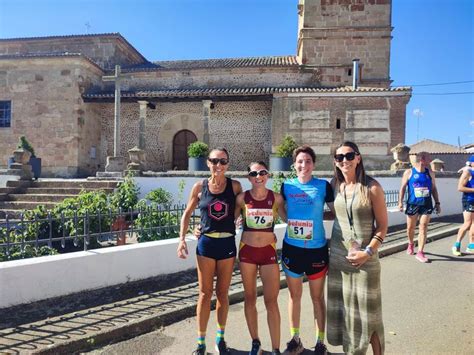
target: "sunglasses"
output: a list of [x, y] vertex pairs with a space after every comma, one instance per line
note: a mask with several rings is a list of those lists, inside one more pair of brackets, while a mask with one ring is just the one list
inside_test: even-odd
[[269, 174], [269, 172], [267, 170], [263, 169], [264, 170], [254, 171], [250, 171], [248, 174], [248, 176], [253, 177], [261, 176], [265, 176]]
[[222, 165], [227, 165], [229, 162], [229, 160], [225, 158], [208, 158], [208, 161], [213, 165], [217, 165], [219, 162]]
[[351, 161], [354, 160], [356, 155], [360, 155], [358, 153], [354, 152], [348, 152], [350, 153], [342, 154], [335, 154], [334, 157], [335, 161], [338, 162], [343, 162], [343, 161], [345, 157], [347, 161]]

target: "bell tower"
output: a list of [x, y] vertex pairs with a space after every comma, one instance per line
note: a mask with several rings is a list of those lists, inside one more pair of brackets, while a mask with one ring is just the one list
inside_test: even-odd
[[310, 69], [343, 68], [348, 76], [352, 76], [352, 59], [360, 59], [360, 86], [386, 87], [390, 86], [389, 68], [390, 64], [391, 24], [391, 0], [299, 0], [298, 9], [298, 31], [297, 56], [299, 63]]

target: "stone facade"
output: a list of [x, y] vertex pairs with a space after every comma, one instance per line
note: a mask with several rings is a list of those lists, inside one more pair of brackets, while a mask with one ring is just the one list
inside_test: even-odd
[[[405, 141], [405, 109], [411, 94], [411, 88], [390, 88], [389, 65], [391, 30], [391, 2], [387, 0], [301, 0], [298, 8], [299, 20], [298, 49], [296, 55], [269, 57], [149, 62], [119, 34], [87, 35], [0, 40], [0, 101], [11, 101], [11, 127], [0, 128], [0, 165], [4, 164], [15, 148], [19, 135], [26, 135], [43, 161], [43, 176], [86, 176], [104, 170], [107, 156], [113, 155], [114, 99], [114, 83], [102, 81], [102, 76], [111, 75], [116, 63], [122, 66], [121, 94], [120, 156], [127, 158], [129, 149], [139, 145], [141, 134], [147, 158], [146, 170], [163, 171], [175, 169], [175, 137], [178, 132], [189, 131], [200, 140], [207, 140], [211, 147], [224, 146], [230, 151], [231, 169], [243, 170], [251, 160], [267, 160], [286, 134], [291, 134], [299, 144], [310, 144], [318, 153], [317, 170], [327, 170], [332, 168], [332, 151], [344, 140], [352, 140], [360, 145], [366, 166], [373, 169], [388, 168], [391, 162], [390, 148]], [[352, 82], [352, 60], [359, 57], [361, 75], [358, 89], [349, 86]], [[140, 134], [140, 105], [141, 101], [144, 132]]]
[[0, 57], [0, 73], [4, 73], [4, 80], [0, 80], [0, 100], [11, 100], [12, 125], [8, 128], [0, 128], [0, 159], [3, 166], [11, 155], [17, 144], [19, 136], [25, 135], [35, 149], [37, 157], [42, 158], [43, 169], [48, 175], [71, 176], [94, 173], [97, 169], [97, 164], [89, 158], [90, 147], [97, 146], [100, 139], [100, 124], [91, 113], [91, 108], [83, 102], [82, 95], [88, 88], [99, 84], [102, 71], [99, 67], [81, 55], [61, 57], [45, 57], [6, 59]]

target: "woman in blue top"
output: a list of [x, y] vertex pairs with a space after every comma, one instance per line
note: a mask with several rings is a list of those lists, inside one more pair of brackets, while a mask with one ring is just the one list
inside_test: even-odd
[[313, 314], [317, 324], [315, 354], [326, 354], [326, 347], [324, 343], [326, 309], [324, 295], [324, 284], [329, 262], [328, 248], [323, 225], [324, 206], [325, 202], [333, 212], [334, 195], [331, 186], [327, 181], [315, 178], [312, 175], [315, 163], [315, 153], [311, 147], [304, 145], [296, 149], [293, 153], [293, 160], [297, 175], [297, 178], [285, 181], [282, 185], [281, 193], [286, 202], [288, 223], [282, 250], [282, 265], [285, 273], [289, 291], [289, 315], [291, 338], [287, 345], [287, 351], [292, 354], [299, 354], [305, 350], [299, 337], [302, 289], [302, 280], [305, 273], [308, 278], [313, 307]]
[[461, 242], [464, 237], [466, 232], [469, 231], [470, 241], [465, 252], [470, 254], [474, 253], [474, 223], [472, 223], [474, 218], [474, 169], [474, 154], [469, 159], [469, 167], [472, 169], [464, 169], [458, 184], [458, 191], [463, 192], [462, 201], [464, 222], [458, 232], [456, 241], [452, 249], [452, 253], [457, 256], [461, 256]]

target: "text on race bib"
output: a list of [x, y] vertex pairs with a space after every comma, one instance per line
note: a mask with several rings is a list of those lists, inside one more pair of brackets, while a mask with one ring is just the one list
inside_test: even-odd
[[269, 209], [248, 209], [246, 216], [246, 223], [248, 227], [255, 229], [262, 229], [271, 228], [274, 220], [273, 215], [273, 211]]
[[288, 237], [293, 239], [297, 239], [312, 240], [313, 238], [313, 221], [309, 220], [303, 220], [289, 219], [287, 226]]
[[429, 197], [429, 191], [428, 187], [415, 187], [414, 189], [414, 193], [416, 198], [420, 198]]

